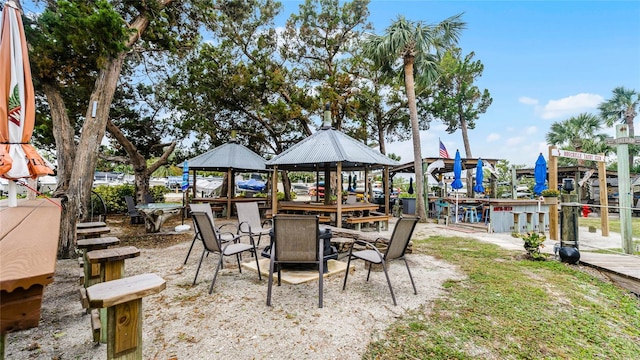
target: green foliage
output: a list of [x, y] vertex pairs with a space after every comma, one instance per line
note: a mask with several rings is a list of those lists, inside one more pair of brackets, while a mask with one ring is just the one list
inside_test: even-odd
[[543, 242], [547, 239], [544, 235], [536, 232], [528, 232], [526, 233], [512, 233], [512, 237], [517, 237], [523, 239], [524, 243], [524, 247], [530, 257], [534, 260], [546, 260], [546, 255], [541, 253], [540, 250], [544, 246]]
[[107, 207], [107, 214], [122, 214], [127, 212], [127, 206], [124, 197], [129, 196], [135, 197], [134, 190], [135, 192], [134, 185], [121, 185], [113, 186], [101, 185], [94, 188], [93, 190], [102, 197]]
[[153, 186], [149, 188], [149, 192], [153, 197], [155, 202], [164, 202], [164, 195], [167, 193], [171, 192], [171, 190], [164, 186]]
[[560, 191], [556, 189], [544, 189], [546, 190], [542, 190], [541, 195], [544, 197], [559, 197], [560, 195]]

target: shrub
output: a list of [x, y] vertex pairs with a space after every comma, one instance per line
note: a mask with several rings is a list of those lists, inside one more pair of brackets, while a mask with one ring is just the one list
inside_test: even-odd
[[524, 234], [514, 233], [513, 232], [512, 236], [522, 238], [524, 242], [524, 247], [530, 257], [534, 260], [546, 260], [546, 255], [540, 252], [540, 248], [544, 247], [543, 241], [544, 242], [546, 238], [543, 234], [541, 234], [534, 232], [528, 232]]
[[542, 191], [541, 194], [544, 197], [556, 197], [560, 196], [560, 191], [555, 189], [546, 189]]

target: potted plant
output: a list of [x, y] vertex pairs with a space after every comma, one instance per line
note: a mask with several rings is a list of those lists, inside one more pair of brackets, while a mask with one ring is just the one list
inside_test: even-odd
[[330, 204], [337, 204], [337, 196], [335, 195], [331, 195], [329, 196]]
[[545, 204], [553, 205], [558, 203], [557, 199], [560, 195], [560, 191], [555, 189], [546, 189], [541, 192], [541, 194], [544, 200]]

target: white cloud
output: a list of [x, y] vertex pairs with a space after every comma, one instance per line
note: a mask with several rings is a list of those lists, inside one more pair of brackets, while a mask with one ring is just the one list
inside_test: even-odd
[[510, 148], [519, 145], [523, 144], [526, 140], [526, 139], [527, 138], [518, 136], [519, 137], [514, 137], [507, 139], [506, 144], [507, 148]]
[[519, 102], [523, 104], [530, 105], [536, 105], [540, 102], [536, 99], [532, 98], [523, 96], [518, 99]]
[[580, 94], [567, 97], [557, 100], [551, 100], [541, 108], [541, 117], [544, 119], [552, 119], [566, 117], [589, 111], [596, 108], [604, 99], [602, 96], [595, 94], [582, 93]]
[[526, 128], [525, 131], [526, 134], [533, 134], [537, 133], [537, 127], [535, 126], [530, 126]]
[[492, 142], [500, 140], [501, 136], [500, 134], [496, 133], [492, 133], [488, 135], [486, 139], [487, 142]]

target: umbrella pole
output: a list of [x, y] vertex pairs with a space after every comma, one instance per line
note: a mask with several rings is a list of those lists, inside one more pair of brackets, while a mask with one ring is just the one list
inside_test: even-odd
[[16, 181], [10, 180], [8, 182], [8, 207], [17, 207], [17, 185]]
[[458, 207], [459, 209], [458, 202], [458, 191], [456, 188], [456, 201], [455, 214], [455, 218], [456, 216], [455, 222], [458, 223]]

